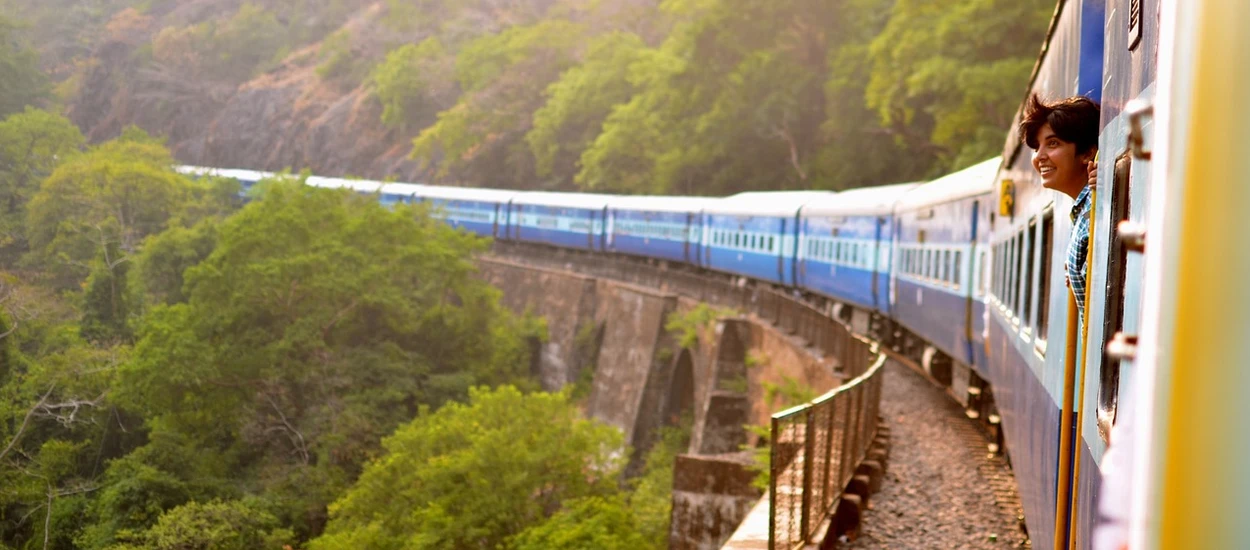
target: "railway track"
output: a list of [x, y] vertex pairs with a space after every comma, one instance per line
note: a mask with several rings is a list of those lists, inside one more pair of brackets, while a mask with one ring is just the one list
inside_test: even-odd
[[1005, 456], [989, 451], [994, 440], [916, 364], [890, 353], [880, 411], [891, 429], [892, 447], [887, 471], [881, 491], [874, 495], [864, 516], [860, 533], [854, 540], [842, 540], [842, 548], [1029, 548], [1031, 544], [1024, 528], [1022, 507], [1014, 476]]

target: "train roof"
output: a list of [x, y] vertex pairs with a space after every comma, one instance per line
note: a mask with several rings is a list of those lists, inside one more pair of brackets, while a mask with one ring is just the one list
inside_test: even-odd
[[306, 179], [306, 184], [310, 186], [335, 189], [342, 188], [350, 189], [357, 192], [364, 193], [376, 193], [383, 185], [381, 182], [368, 180], [356, 180], [344, 178], [336, 178], [316, 176], [311, 176]]
[[805, 204], [837, 195], [830, 191], [778, 191], [776, 192], [744, 192], [711, 202], [705, 210], [706, 214], [723, 215], [779, 217], [793, 217]]
[[531, 191], [529, 192], [518, 192], [513, 199], [513, 204], [592, 209], [602, 209], [606, 207], [609, 201], [615, 197], [611, 195], [579, 193]]
[[517, 195], [518, 191], [483, 188], [440, 186], [425, 186], [417, 193], [420, 198], [429, 198], [445, 200], [465, 200], [491, 202], [505, 203], [511, 200]]
[[385, 194], [389, 194], [407, 196], [412, 196], [417, 194], [427, 186], [421, 184], [401, 183], [386, 183], [381, 185], [381, 192]]
[[677, 196], [628, 195], [612, 197], [607, 204], [613, 209], [655, 212], [701, 212], [714, 202], [721, 199], [703, 197]]
[[939, 204], [985, 194], [992, 193], [996, 175], [1002, 161], [1001, 157], [994, 157], [970, 167], [923, 184], [907, 192], [898, 202], [896, 208], [900, 210], [905, 210]]
[[876, 216], [892, 214], [895, 204], [909, 191], [921, 184], [919, 182], [904, 183], [853, 189], [841, 192], [829, 197], [817, 199], [807, 204], [801, 212], [802, 217], [837, 216]]
[[257, 182], [261, 180], [277, 176], [277, 174], [270, 172], [259, 171], [240, 169], [226, 169], [207, 167], [181, 165], [174, 167], [176, 171], [182, 174], [192, 176], [204, 176], [228, 178], [244, 181]]

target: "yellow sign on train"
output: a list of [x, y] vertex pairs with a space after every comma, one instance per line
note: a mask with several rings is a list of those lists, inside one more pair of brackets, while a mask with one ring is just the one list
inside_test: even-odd
[[1010, 179], [1003, 179], [1001, 183], [1000, 204], [999, 215], [1009, 217], [1013, 216], [1014, 208], [1014, 181]]

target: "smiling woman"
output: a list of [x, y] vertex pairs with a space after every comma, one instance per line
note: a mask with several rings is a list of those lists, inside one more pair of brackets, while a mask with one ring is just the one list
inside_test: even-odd
[[1055, 102], [1044, 102], [1037, 94], [1033, 94], [1027, 105], [1025, 115], [1020, 124], [1025, 144], [1033, 150], [1032, 165], [1040, 174], [1046, 188], [1061, 192], [1076, 199], [1086, 185], [1088, 163], [1092, 162], [1097, 154], [1100, 108], [1098, 103], [1086, 97], [1078, 96]]

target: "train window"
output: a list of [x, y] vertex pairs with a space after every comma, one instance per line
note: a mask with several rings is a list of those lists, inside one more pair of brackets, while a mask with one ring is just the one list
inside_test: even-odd
[[1012, 241], [1008, 240], [1000, 244], [1001, 252], [999, 294], [1000, 302], [1006, 307], [1010, 308], [1010, 301], [1008, 291], [1010, 287], [1010, 278], [1008, 266], [1010, 265], [1011, 257], [1010, 258], [1011, 242]]
[[1028, 231], [1024, 234], [1027, 244], [1025, 250], [1025, 265], [1023, 290], [1024, 294], [1021, 306], [1022, 310], [1022, 322], [1032, 326], [1032, 310], [1033, 289], [1035, 282], [1034, 261], [1035, 243], [1035, 233], [1037, 225], [1036, 219], [1032, 219], [1028, 226]]
[[925, 250], [925, 272], [924, 274], [926, 278], [933, 279], [936, 272], [936, 263], [933, 250]]
[[1000, 263], [1001, 255], [998, 244], [991, 247], [992, 259], [991, 274], [989, 282], [991, 294], [996, 298], [998, 298], [1000, 294], [998, 290], [998, 283], [1001, 279], [999, 275], [998, 268]]
[[999, 244], [1000, 252], [998, 286], [998, 293], [999, 301], [1005, 306], [1009, 305], [1009, 297], [1007, 293], [1009, 286], [1009, 276], [1007, 267], [1010, 262], [1010, 240]]
[[961, 265], [961, 251], [957, 250], [953, 254], [953, 261], [952, 265], [953, 271], [951, 281], [957, 288], [960, 286]]
[[1053, 211], [1047, 211], [1043, 216], [1040, 238], [1041, 242], [1040, 250], [1038, 303], [1038, 338], [1043, 340], [1047, 338], [1050, 295], [1051, 259], [1053, 248]]
[[1023, 280], [1026, 274], [1023, 272], [1024, 248], [1024, 232], [1019, 232], [1014, 239], [1014, 259], [1012, 268], [1015, 278], [1011, 291], [1013, 298], [1012, 300], [1013, 306], [1012, 310], [1018, 314], [1022, 309], [1021, 305], [1021, 293], [1022, 287], [1026, 285]]
[[1005, 256], [1005, 251], [1003, 243], [996, 245], [994, 254], [995, 266], [993, 280], [994, 294], [1001, 305], [1003, 302], [1003, 295], [1004, 275], [1003, 268]]
[[[1108, 251], [1106, 298], [1104, 321], [1104, 338], [1108, 339], [1124, 329], [1125, 298], [1124, 293], [1127, 271], [1128, 252], [1117, 231], [1111, 231], [1111, 245]], [[1108, 440], [1110, 430], [1116, 419], [1119, 383], [1121, 364], [1119, 360], [1104, 358], [1101, 369], [1097, 418], [1098, 431], [1104, 442]], [[1115, 160], [1111, 190], [1111, 219], [1116, 221], [1128, 219], [1130, 214], [1131, 161], [1126, 152]]]
[[986, 252], [982, 251], [979, 255], [978, 265], [976, 266], [978, 281], [977, 285], [978, 291], [981, 295], [984, 295], [986, 291], [986, 273], [987, 269], [986, 260]]
[[1018, 270], [1014, 268], [1018, 254], [1016, 237], [1013, 235], [1007, 244], [1007, 264], [1005, 267], [1006, 279], [1005, 281], [1007, 286], [1004, 290], [1006, 301], [1008, 308], [1014, 316], [1018, 310], [1015, 296], [1018, 285]]
[[951, 250], [944, 250], [942, 253], [942, 268], [941, 279], [946, 282], [952, 282]]

